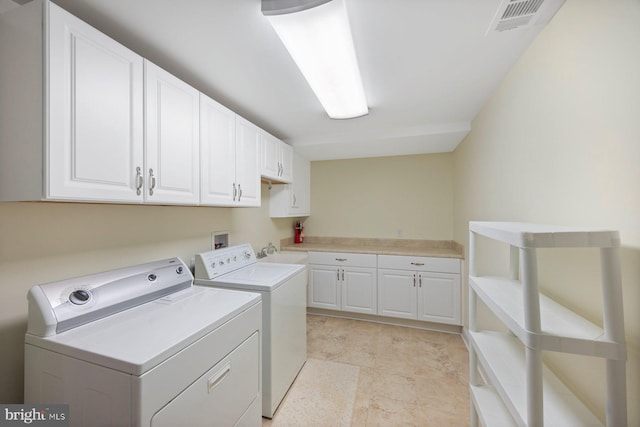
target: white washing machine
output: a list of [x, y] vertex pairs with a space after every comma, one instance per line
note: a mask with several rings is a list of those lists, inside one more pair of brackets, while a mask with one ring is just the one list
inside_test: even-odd
[[70, 405], [70, 426], [211, 426], [261, 426], [260, 352], [262, 304], [260, 294], [192, 286], [193, 275], [180, 259], [174, 258], [141, 265], [33, 287], [28, 293], [29, 310], [28, 329], [25, 339], [25, 403], [34, 404], [66, 403]]
[[195, 284], [200, 285], [262, 293], [263, 306], [262, 373], [262, 416], [272, 418], [280, 403], [306, 361], [306, 297], [308, 276], [306, 265], [267, 263], [257, 262], [254, 251], [249, 243], [199, 254], [195, 257]]

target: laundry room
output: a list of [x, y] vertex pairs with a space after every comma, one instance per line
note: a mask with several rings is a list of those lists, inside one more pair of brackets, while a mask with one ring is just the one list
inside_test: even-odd
[[[181, 328], [191, 337], [176, 342], [232, 335], [221, 320], [238, 316], [235, 348], [251, 352], [251, 364], [232, 350], [200, 365], [202, 350], [190, 349], [179, 363], [199, 369], [176, 395], [203, 380], [209, 391], [236, 383], [252, 389], [251, 400], [233, 416], [249, 425], [497, 425], [549, 425], [551, 415], [575, 425], [640, 426], [640, 311], [640, 3], [636, 0], [511, 0], [531, 9], [530, 21], [505, 19], [507, 1], [319, 0], [302, 12], [278, 12], [285, 0], [154, 2], [150, 0], [0, 0], [0, 363], [0, 405], [56, 404], [32, 398], [33, 378], [26, 373], [34, 359], [54, 362], [84, 329], [109, 340], [109, 319], [151, 304], [182, 321], [177, 306], [214, 300], [213, 293], [244, 293], [216, 277], [267, 263], [292, 265], [291, 276], [305, 268], [302, 320], [283, 320], [270, 292], [258, 284], [247, 290], [255, 298], [222, 304], [219, 319], [186, 316]], [[352, 83], [366, 98], [347, 113], [333, 111], [319, 93], [286, 35], [280, 18], [329, 6], [340, 9], [349, 25], [361, 83]], [[66, 330], [54, 304], [85, 307], [107, 301], [88, 285], [66, 282], [108, 272], [115, 289], [121, 277], [141, 273], [145, 284], [155, 282], [157, 262], [166, 261], [177, 274], [163, 295], [144, 290], [147, 299]], [[248, 385], [232, 366], [245, 362], [247, 376], [283, 372], [266, 354], [287, 365], [296, 364], [264, 344], [286, 345], [273, 335], [287, 324], [305, 327], [304, 345], [305, 359], [276, 391], [263, 376]], [[482, 341], [509, 329], [515, 350], [526, 355], [518, 388], [509, 388]], [[503, 276], [541, 292], [518, 293], [522, 314], [501, 302], [483, 277]], [[119, 363], [88, 356], [85, 361], [139, 378], [140, 396], [162, 377], [146, 380], [147, 361]], [[153, 401], [164, 420], [189, 423], [189, 410]], [[145, 424], [155, 414], [131, 395], [131, 425]], [[27, 298], [32, 287], [60, 282], [63, 296]], [[549, 389], [573, 402], [568, 410], [549, 403]], [[42, 329], [33, 306], [56, 313]], [[565, 337], [560, 330], [573, 320], [577, 326]], [[47, 350], [36, 358], [29, 345]], [[92, 425], [72, 417], [69, 425]], [[537, 320], [527, 304], [539, 307]], [[319, 47], [301, 49], [320, 55]]]

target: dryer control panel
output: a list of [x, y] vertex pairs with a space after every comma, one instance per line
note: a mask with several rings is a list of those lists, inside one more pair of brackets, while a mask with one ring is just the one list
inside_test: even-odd
[[194, 276], [179, 257], [129, 267], [35, 286], [31, 288], [28, 294], [28, 333], [38, 336], [50, 336], [105, 317], [192, 286]]
[[212, 251], [196, 254], [195, 259], [195, 278], [210, 280], [222, 275], [250, 265], [257, 262], [255, 254], [250, 244], [242, 244]]

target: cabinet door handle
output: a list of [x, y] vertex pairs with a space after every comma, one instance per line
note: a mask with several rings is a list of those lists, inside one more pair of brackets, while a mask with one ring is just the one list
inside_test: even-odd
[[413, 287], [416, 287], [416, 276], [414, 273], [413, 278]]
[[424, 266], [424, 263], [411, 262], [411, 265], [418, 266]]
[[143, 183], [142, 171], [140, 167], [136, 167], [136, 193], [137, 195], [141, 195]]
[[344, 281], [344, 269], [342, 269], [342, 281]]
[[282, 176], [283, 172], [283, 168], [281, 163], [279, 161], [278, 164], [278, 176]]
[[149, 171], [149, 178], [150, 182], [149, 195], [152, 196], [153, 196], [154, 191], [156, 183], [156, 178], [154, 175], [153, 169], [150, 168]]
[[419, 286], [421, 289], [422, 285], [422, 278], [420, 273], [419, 278]]
[[238, 184], [238, 201], [240, 202], [242, 195], [242, 191], [241, 186], [242, 185]]
[[295, 194], [293, 194], [293, 205], [296, 206], [297, 204], [297, 199]]
[[340, 270], [338, 267], [337, 274], [337, 279], [339, 282], [340, 278]]
[[347, 259], [345, 258], [337, 258], [334, 260], [342, 262], [347, 261]]
[[236, 199], [237, 192], [236, 185], [237, 184], [233, 183], [233, 201], [237, 200]]

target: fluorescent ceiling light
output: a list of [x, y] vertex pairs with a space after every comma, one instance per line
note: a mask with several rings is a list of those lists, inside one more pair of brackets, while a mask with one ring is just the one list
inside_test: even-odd
[[338, 119], [354, 118], [368, 114], [368, 108], [360, 75], [345, 5], [343, 0], [312, 0], [305, 3], [298, 0], [262, 0], [262, 12], [266, 16], [331, 119]]

